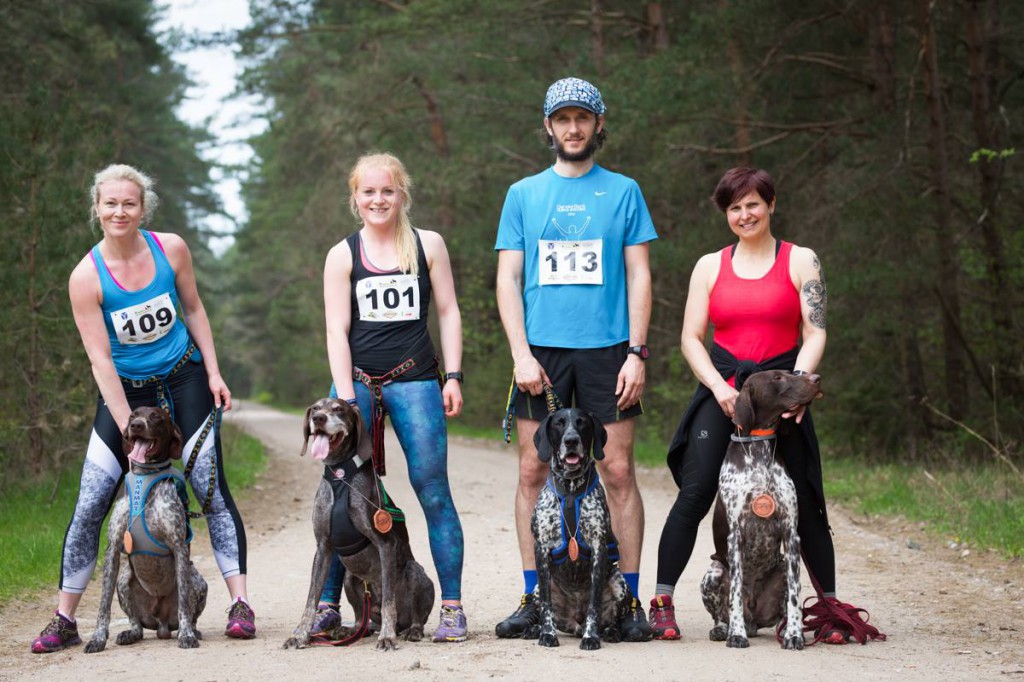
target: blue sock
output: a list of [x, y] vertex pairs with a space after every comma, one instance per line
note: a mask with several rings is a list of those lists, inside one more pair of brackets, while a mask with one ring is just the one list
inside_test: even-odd
[[639, 572], [634, 573], [623, 573], [623, 577], [629, 586], [635, 598], [639, 599]]
[[523, 570], [524, 584], [524, 594], [532, 594], [538, 582], [537, 574], [537, 570]]

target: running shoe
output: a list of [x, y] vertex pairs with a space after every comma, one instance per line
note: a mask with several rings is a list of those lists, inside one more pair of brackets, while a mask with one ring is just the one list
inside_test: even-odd
[[466, 640], [468, 631], [466, 615], [461, 606], [452, 607], [442, 604], [440, 611], [440, 623], [433, 636], [433, 642], [461, 642]]
[[225, 635], [232, 638], [241, 639], [252, 639], [256, 636], [255, 616], [254, 612], [250, 606], [239, 598], [228, 610], [228, 620]]
[[56, 611], [49, 623], [33, 641], [31, 647], [32, 653], [49, 653], [58, 651], [71, 646], [83, 643], [77, 631], [77, 622], [69, 620]]
[[530, 638], [539, 635], [539, 624], [540, 616], [539, 609], [533, 594], [522, 594], [520, 606], [509, 616], [498, 624], [495, 629], [496, 636], [500, 638]]
[[678, 640], [681, 636], [681, 630], [676, 621], [672, 597], [668, 595], [657, 595], [650, 601], [650, 619], [653, 638], [660, 640]]

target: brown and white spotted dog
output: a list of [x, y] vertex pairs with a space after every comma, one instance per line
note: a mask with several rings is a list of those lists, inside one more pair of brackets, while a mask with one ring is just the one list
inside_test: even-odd
[[738, 428], [728, 449], [720, 471], [718, 496], [713, 523], [716, 552], [701, 584], [703, 603], [715, 622], [708, 636], [714, 641], [725, 641], [728, 647], [745, 648], [760, 627], [776, 627], [784, 615], [786, 622], [781, 644], [784, 649], [803, 649], [799, 578], [800, 541], [797, 531], [798, 510], [795, 487], [783, 464], [776, 456], [775, 428], [784, 413], [793, 411], [820, 396], [820, 378], [815, 374], [794, 375], [787, 371], [771, 370], [752, 374], [743, 385], [735, 404], [734, 421]]
[[622, 640], [618, 624], [629, 609], [633, 596], [618, 567], [618, 554], [605, 494], [594, 461], [604, 459], [603, 447], [607, 440], [605, 427], [590, 414], [576, 408], [564, 408], [548, 415], [540, 424], [534, 437], [539, 459], [550, 464], [550, 475], [537, 500], [531, 523], [535, 546], [540, 612], [539, 645], [549, 647], [559, 646], [556, 629], [581, 638], [580, 649], [599, 650], [602, 640], [616, 642]]
[[[129, 620], [130, 628], [118, 634], [116, 641], [120, 645], [133, 644], [143, 638], [143, 628], [156, 630], [159, 639], [170, 639], [172, 631], [178, 630], [178, 647], [197, 648], [202, 635], [196, 628], [197, 620], [205, 607], [208, 587], [190, 559], [189, 542], [191, 535], [187, 520], [187, 496], [184, 478], [171, 464], [171, 459], [181, 459], [183, 444], [182, 432], [162, 408], [140, 407], [133, 411], [123, 437], [123, 446], [131, 470], [125, 481], [125, 494], [115, 505], [109, 521], [102, 592], [96, 629], [85, 649], [86, 654], [102, 651], [106, 646], [115, 581], [119, 602]], [[128, 557], [119, 569], [122, 550]]]
[[[359, 410], [342, 399], [324, 398], [309, 407], [305, 415], [302, 455], [309, 449], [312, 458], [323, 463], [324, 473], [314, 499], [312, 522], [316, 545], [307, 600], [302, 616], [293, 636], [286, 640], [283, 648], [304, 648], [308, 646], [317, 603], [327, 577], [332, 553], [337, 550], [346, 569], [345, 593], [355, 612], [357, 624], [371, 620], [380, 627], [376, 648], [382, 651], [395, 650], [399, 635], [408, 641], [419, 641], [423, 638], [424, 625], [432, 610], [435, 594], [433, 584], [413, 555], [404, 517], [391, 517], [390, 528], [382, 532], [375, 527], [375, 515], [384, 494], [373, 471], [371, 439]], [[359, 636], [344, 626], [334, 633], [335, 640]], [[365, 584], [372, 593], [370, 613], [363, 615]]]

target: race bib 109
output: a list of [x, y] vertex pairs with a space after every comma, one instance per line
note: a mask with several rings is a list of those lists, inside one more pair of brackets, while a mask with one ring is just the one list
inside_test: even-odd
[[409, 274], [370, 277], [360, 280], [356, 286], [356, 296], [358, 304], [360, 321], [393, 322], [420, 319], [420, 293], [417, 277]]
[[541, 286], [556, 284], [570, 284], [603, 285], [602, 255], [604, 242], [600, 239], [595, 240], [565, 241], [539, 240], [539, 282]]
[[141, 304], [111, 312], [110, 317], [119, 342], [124, 345], [137, 345], [151, 343], [166, 335], [173, 327], [176, 320], [176, 310], [169, 293], [165, 293]]

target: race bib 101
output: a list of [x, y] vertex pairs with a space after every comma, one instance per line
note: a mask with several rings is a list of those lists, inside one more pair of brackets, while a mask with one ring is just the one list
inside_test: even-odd
[[420, 294], [417, 276], [408, 274], [368, 277], [360, 280], [356, 286], [356, 296], [358, 304], [360, 321], [393, 322], [420, 319]]
[[565, 241], [539, 240], [539, 282], [541, 286], [556, 284], [570, 284], [603, 285], [602, 255], [604, 242], [600, 239], [595, 240]]
[[110, 317], [119, 342], [124, 345], [136, 345], [152, 343], [166, 335], [173, 327], [176, 320], [176, 310], [169, 293], [164, 293], [143, 303], [111, 312]]

